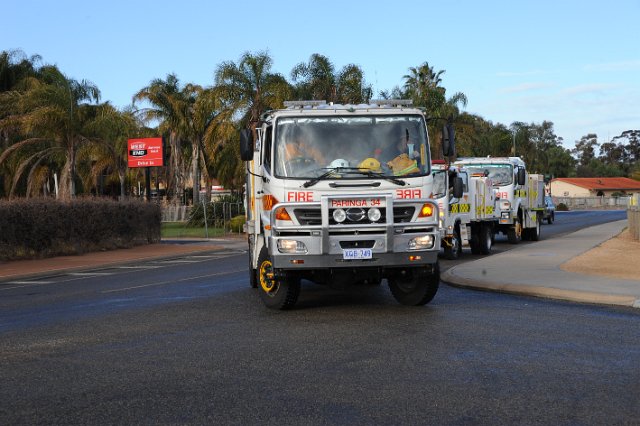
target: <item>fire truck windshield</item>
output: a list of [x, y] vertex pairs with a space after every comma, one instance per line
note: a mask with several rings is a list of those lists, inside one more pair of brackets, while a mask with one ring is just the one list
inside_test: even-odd
[[471, 176], [488, 176], [492, 181], [492, 186], [501, 186], [510, 185], [513, 181], [513, 167], [509, 164], [465, 164], [465, 167]]
[[[275, 122], [274, 141], [274, 175], [281, 178], [311, 179], [326, 175], [329, 178], [360, 179], [364, 176], [377, 178], [422, 176], [430, 173], [430, 156], [426, 128], [423, 117], [418, 115], [383, 115], [381, 116], [347, 116], [281, 117]], [[350, 173], [340, 175], [339, 171], [353, 169], [371, 172], [366, 174]], [[325, 175], [328, 170], [335, 170], [339, 173]]]

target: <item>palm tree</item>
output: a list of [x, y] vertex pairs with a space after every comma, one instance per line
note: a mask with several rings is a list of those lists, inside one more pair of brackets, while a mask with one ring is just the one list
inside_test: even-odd
[[262, 113], [269, 109], [281, 108], [284, 100], [290, 97], [291, 87], [284, 77], [277, 73], [271, 73], [272, 60], [268, 54], [264, 52], [253, 54], [246, 52], [242, 56], [237, 64], [233, 62], [224, 62], [219, 65], [215, 73], [215, 90], [217, 94], [229, 110], [234, 112], [235, 116], [240, 116], [244, 127], [250, 128], [254, 133]]
[[78, 155], [87, 159], [87, 172], [85, 176], [86, 187], [97, 186], [100, 178], [106, 174], [113, 176], [113, 179], [118, 181], [120, 189], [119, 194], [121, 200], [126, 196], [126, 177], [129, 170], [127, 161], [128, 139], [144, 136], [151, 136], [148, 129], [144, 129], [132, 106], [121, 111], [107, 103], [101, 105], [95, 121], [91, 127], [101, 143], [97, 144], [86, 145]]
[[[428, 116], [433, 119], [441, 119], [453, 122], [460, 114], [459, 106], [466, 106], [467, 102], [467, 98], [464, 93], [458, 92], [448, 99], [446, 97], [446, 89], [440, 85], [442, 82], [442, 76], [445, 72], [444, 70], [436, 71], [426, 61], [418, 67], [409, 67], [409, 74], [402, 77], [405, 79], [404, 90], [404, 96], [412, 100], [414, 105], [425, 108]], [[430, 128], [430, 135], [433, 141], [438, 141], [440, 133], [438, 130], [441, 126], [434, 126]], [[438, 158], [438, 142], [431, 145], [433, 158]]]
[[38, 64], [41, 60], [40, 55], [35, 55], [29, 58], [20, 50], [14, 50], [10, 51], [4, 51], [0, 52], [0, 92], [12, 90], [25, 78], [36, 76], [38, 72]]
[[329, 102], [337, 102], [345, 104], [368, 102], [371, 98], [373, 88], [364, 81], [364, 73], [358, 65], [348, 64], [336, 73], [334, 64], [326, 57], [317, 53], [312, 55], [307, 63], [298, 63], [291, 72], [291, 77], [294, 82], [295, 97], [300, 100], [325, 100]]
[[442, 70], [436, 72], [426, 61], [418, 67], [409, 67], [409, 74], [402, 77], [405, 81], [404, 88], [406, 95], [413, 100], [414, 105], [426, 107], [429, 112], [433, 114], [441, 105], [445, 103], [445, 89], [439, 85], [442, 81], [442, 75], [446, 71]]
[[133, 98], [134, 103], [138, 101], [146, 101], [152, 106], [138, 110], [142, 118], [146, 122], [159, 121], [158, 131], [162, 134], [169, 134], [169, 146], [171, 151], [168, 165], [170, 174], [167, 184], [167, 190], [174, 195], [174, 201], [178, 201], [184, 191], [184, 182], [186, 174], [182, 143], [188, 136], [188, 122], [187, 118], [189, 102], [180, 86], [178, 78], [175, 74], [169, 74], [165, 80], [159, 79], [152, 80], [150, 84], [136, 93]]
[[291, 78], [295, 85], [295, 97], [300, 100], [325, 100], [328, 102], [335, 102], [337, 98], [336, 88], [337, 84], [334, 72], [334, 66], [327, 57], [316, 53], [311, 55], [308, 63], [299, 63], [291, 70]]
[[39, 77], [28, 77], [23, 80], [24, 90], [12, 90], [0, 94], [0, 104], [5, 104], [8, 112], [0, 121], [0, 129], [17, 129], [22, 136], [20, 140], [7, 148], [0, 156], [0, 164], [23, 150], [34, 147], [37, 151], [20, 162], [15, 174], [9, 195], [13, 196], [19, 180], [27, 169], [31, 170], [29, 177], [34, 178], [33, 167], [39, 167], [46, 159], [64, 158], [64, 164], [61, 175], [59, 197], [64, 198], [75, 197], [76, 156], [78, 147], [93, 140], [86, 127], [95, 117], [97, 106], [90, 102], [99, 102], [100, 92], [94, 84], [85, 80], [79, 81], [67, 77], [54, 66], [47, 66], [40, 69]]
[[190, 99], [187, 119], [188, 137], [191, 143], [191, 163], [193, 180], [194, 184], [193, 189], [193, 197], [194, 204], [199, 202], [200, 179], [199, 177], [201, 170], [206, 184], [206, 196], [209, 200], [211, 192], [210, 177], [205, 154], [205, 143], [207, 134], [211, 134], [212, 130], [223, 115], [220, 111], [221, 106], [216, 91], [210, 88], [204, 88], [198, 85], [188, 84], [183, 91], [188, 99]]

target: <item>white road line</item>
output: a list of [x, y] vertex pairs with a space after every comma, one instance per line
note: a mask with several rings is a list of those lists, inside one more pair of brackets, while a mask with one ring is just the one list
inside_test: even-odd
[[216, 273], [198, 276], [185, 278], [177, 280], [165, 281], [142, 285], [123, 288], [103, 291], [101, 293], [103, 294], [119, 292], [143, 288], [158, 286], [169, 284], [194, 280], [216, 276], [229, 275], [237, 273], [242, 273], [246, 272], [246, 268], [241, 270], [238, 270]]
[[81, 277], [88, 276], [105, 276], [112, 275], [115, 273], [109, 272], [68, 272], [70, 273], [66, 273], [66, 275], [77, 276]]
[[141, 265], [139, 266], [118, 266], [114, 268], [121, 269], [157, 269], [163, 267], [159, 265]]
[[7, 281], [9, 282], [0, 283], [0, 285], [13, 284], [13, 286], [9, 287], [0, 287], [0, 291], [4, 291], [14, 289], [22, 289], [33, 286], [53, 284], [55, 282], [49, 281]]

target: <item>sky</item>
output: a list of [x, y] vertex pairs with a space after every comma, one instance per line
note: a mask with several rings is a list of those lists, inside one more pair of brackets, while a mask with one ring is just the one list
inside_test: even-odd
[[175, 73], [182, 84], [213, 85], [215, 69], [224, 61], [238, 62], [243, 53], [267, 52], [273, 60], [272, 70], [290, 79], [291, 69], [317, 53], [328, 57], [337, 70], [349, 64], [360, 65], [375, 94], [402, 85], [409, 69], [427, 62], [437, 71], [443, 70], [442, 84], [449, 96], [462, 91], [469, 100], [464, 110], [497, 124], [554, 122], [555, 135], [563, 138], [565, 147], [571, 149], [584, 135], [596, 133], [601, 144], [629, 129], [640, 129], [640, 0], [536, 0], [380, 1], [376, 0], [266, 1], [139, 0], [81, 1], [22, 0], [5, 2], [0, 28], [0, 51], [20, 49], [28, 56], [40, 55], [44, 64], [56, 64], [69, 78], [92, 81], [101, 90], [101, 99], [121, 108], [131, 104], [133, 95], [154, 80]]

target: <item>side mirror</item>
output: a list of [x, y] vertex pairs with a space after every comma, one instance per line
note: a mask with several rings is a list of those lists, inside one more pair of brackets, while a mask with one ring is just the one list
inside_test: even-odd
[[240, 132], [240, 156], [243, 161], [252, 161], [253, 159], [254, 143], [253, 145], [252, 131], [249, 129], [242, 129]]
[[522, 185], [521, 186], [526, 184], [526, 171], [524, 168], [520, 167], [517, 172], [517, 181], [518, 185]]
[[453, 194], [452, 194], [454, 198], [462, 198], [463, 194], [464, 185], [463, 180], [461, 177], [455, 177], [453, 180]]
[[455, 144], [454, 129], [452, 123], [448, 123], [442, 127], [442, 141], [443, 155], [446, 157], [451, 157], [455, 156]]

